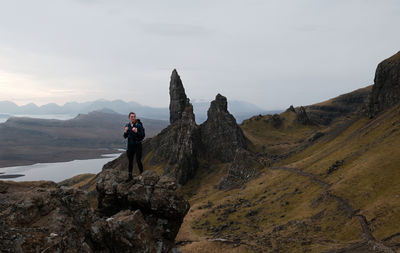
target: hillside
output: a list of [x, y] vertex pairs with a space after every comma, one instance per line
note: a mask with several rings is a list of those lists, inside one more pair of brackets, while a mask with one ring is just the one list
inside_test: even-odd
[[[184, 186], [192, 207], [177, 238], [182, 252], [362, 252], [400, 252], [400, 246], [400, 195], [400, 176], [399, 172], [400, 142], [399, 126], [400, 122], [400, 105], [393, 106], [395, 100], [399, 104], [400, 100], [392, 90], [400, 87], [392, 82], [382, 90], [393, 95], [373, 93], [383, 91], [370, 86], [314, 105], [289, 109], [278, 115], [255, 116], [243, 122], [241, 126], [250, 144], [249, 149], [258, 154], [257, 159], [265, 166], [259, 170], [259, 176], [236, 188], [224, 191], [217, 189], [221, 182], [221, 178], [232, 173], [238, 173], [234, 165], [227, 163], [216, 163], [209, 168], [198, 173], [195, 179]], [[372, 118], [365, 112], [373, 101], [369, 97], [379, 97], [386, 106]], [[388, 107], [384, 97], [389, 97], [392, 107]], [[381, 66], [385, 73], [394, 73]], [[377, 75], [381, 75], [378, 68]], [[243, 169], [247, 169], [245, 163]]]
[[[218, 191], [216, 186], [229, 165], [224, 163], [214, 167], [212, 173], [199, 174], [197, 179], [186, 186], [192, 207], [177, 238], [185, 245], [181, 247], [182, 252], [190, 252], [195, 249], [199, 252], [213, 252], [201, 249], [220, 248], [222, 252], [248, 252], [273, 252], [278, 249], [282, 252], [329, 252], [338, 249], [349, 249], [342, 252], [369, 252], [366, 240], [374, 241], [377, 246], [382, 244], [398, 248], [400, 220], [399, 195], [400, 176], [398, 168], [400, 153], [400, 135], [397, 128], [400, 123], [399, 107], [396, 107], [372, 120], [364, 116], [354, 119], [350, 125], [341, 129], [339, 134], [332, 130], [306, 149], [259, 171], [262, 175], [246, 184], [241, 188], [228, 191]], [[209, 238], [223, 238], [229, 246], [225, 249], [220, 242], [214, 242]]]
[[[304, 125], [296, 121], [296, 114], [291, 111], [280, 113], [282, 123], [277, 129], [271, 121], [272, 115], [256, 116], [244, 122], [241, 127], [250, 141], [258, 139], [258, 143], [251, 143], [250, 149], [256, 149], [266, 145], [265, 151], [259, 152], [258, 158], [262, 166], [259, 171], [259, 175], [238, 188], [227, 190], [220, 190], [218, 186], [221, 180], [230, 170], [231, 164], [217, 161], [210, 165], [202, 159], [194, 178], [183, 187], [185, 193], [192, 207], [186, 217], [176, 240], [181, 252], [389, 252], [400, 245], [399, 226], [400, 210], [398, 206], [400, 175], [398, 174], [400, 135], [398, 131], [400, 124], [400, 106], [396, 106], [372, 119], [360, 112], [338, 118], [329, 125], [310, 124]], [[164, 165], [147, 163], [153, 153], [149, 153], [144, 160], [146, 170], [154, 170], [162, 174]], [[104, 167], [122, 170], [126, 167], [126, 157], [122, 157]], [[93, 188], [96, 179], [85, 176], [76, 186], [80, 185], [87, 189]], [[311, 142], [310, 140], [316, 131], [324, 134]], [[383, 250], [371, 250], [370, 244]], [[322, 104], [328, 104], [334, 100], [329, 100]], [[275, 154], [271, 160], [270, 152]], [[71, 181], [69, 185], [76, 183]]]

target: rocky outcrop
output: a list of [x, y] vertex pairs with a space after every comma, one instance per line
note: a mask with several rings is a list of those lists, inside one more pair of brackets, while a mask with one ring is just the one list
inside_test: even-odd
[[172, 152], [166, 168], [166, 173], [173, 176], [177, 179], [179, 183], [183, 184], [193, 177], [198, 167], [198, 150], [201, 145], [200, 140], [200, 133], [198, 125], [196, 124], [193, 112], [193, 108], [188, 99], [188, 102], [182, 115], [182, 118], [177, 125], [178, 130], [175, 135], [173, 139], [174, 143], [171, 146], [170, 152]]
[[176, 70], [174, 70], [171, 77], [170, 88], [170, 114], [171, 124], [158, 135], [144, 143], [145, 154], [152, 153], [148, 161], [150, 165], [165, 164], [165, 169], [164, 173], [174, 177], [180, 184], [184, 184], [194, 176], [199, 166], [199, 158], [212, 159], [217, 159], [223, 162], [230, 162], [234, 159], [236, 148], [246, 148], [246, 139], [241, 129], [237, 124], [235, 118], [227, 111], [227, 99], [223, 96], [218, 94], [208, 110], [208, 120], [199, 127], [196, 123], [192, 105], [186, 95], [180, 78]]
[[286, 108], [286, 112], [294, 112], [295, 113], [296, 112], [294, 107], [292, 106], [294, 105], [290, 105], [290, 106], [287, 110]]
[[[170, 104], [171, 124], [160, 132], [157, 136], [145, 140], [143, 144], [143, 156], [146, 160], [146, 163], [151, 166], [162, 165], [164, 168], [164, 174], [175, 178], [179, 184], [185, 185], [190, 179], [194, 177], [199, 165], [199, 159], [211, 160], [215, 159], [225, 162], [232, 162], [237, 148], [246, 148], [247, 141], [241, 129], [237, 124], [235, 118], [227, 111], [227, 99], [218, 93], [215, 100], [211, 102], [208, 112], [208, 119], [200, 127], [196, 123], [193, 107], [186, 95], [180, 78], [176, 70], [174, 70], [171, 77], [170, 88]], [[127, 158], [125, 153], [117, 159], [105, 165], [105, 168], [127, 171]], [[279, 115], [274, 115], [274, 121], [278, 126], [280, 123]]]
[[150, 252], [170, 252], [174, 245], [174, 239], [189, 208], [189, 204], [184, 198], [179, 186], [173, 178], [167, 177], [160, 177], [154, 172], [148, 171], [128, 182], [124, 182], [126, 175], [115, 169], [104, 169], [98, 176], [97, 190], [99, 195], [99, 208], [92, 212], [89, 204], [87, 192], [66, 187], [61, 187], [53, 182], [31, 182], [21, 183], [0, 181], [0, 244], [1, 252]]
[[219, 184], [219, 189], [224, 190], [230, 189], [242, 186], [245, 183], [251, 179], [255, 178], [259, 173], [260, 169], [264, 166], [258, 161], [257, 157], [248, 151], [243, 149], [238, 149], [235, 155], [234, 161], [230, 165], [227, 176], [223, 178]]
[[241, 148], [245, 148], [247, 147], [245, 135], [237, 124], [235, 119], [227, 110], [227, 98], [219, 94], [218, 94], [213, 102], [212, 100], [208, 113], [208, 119], [200, 126], [201, 132], [201, 139], [205, 150], [203, 154], [210, 158], [219, 160], [223, 162], [232, 162], [235, 156], [236, 149]]
[[[152, 237], [151, 229], [144, 219], [144, 218], [140, 210], [133, 211], [129, 210], [124, 210], [106, 219], [99, 219], [92, 224], [90, 228], [90, 235], [93, 241], [93, 248], [94, 252], [132, 252], [134, 249], [134, 252], [157, 252], [157, 245]], [[111, 249], [109, 245], [113, 245]], [[164, 249], [163, 252], [167, 252]]]
[[384, 110], [400, 103], [400, 51], [398, 53], [380, 63], [377, 67], [375, 75], [374, 83], [367, 107], [367, 113], [369, 117], [373, 117], [380, 112]]
[[[135, 220], [135, 226], [128, 229], [134, 231], [143, 231], [143, 237], [149, 242], [145, 245], [155, 245], [160, 252], [167, 252], [173, 247], [175, 238], [183, 221], [183, 219], [190, 207], [188, 202], [184, 198], [180, 187], [174, 178], [165, 176], [159, 177], [154, 171], [146, 171], [140, 176], [136, 177], [131, 181], [125, 183], [126, 175], [116, 170], [111, 169], [109, 170], [104, 170], [100, 173], [96, 187], [98, 192], [98, 211], [101, 216], [110, 217], [114, 220]], [[95, 231], [107, 231], [106, 235], [112, 238], [116, 236], [113, 231], [109, 231], [113, 226], [102, 221], [92, 225], [91, 234], [95, 233], [97, 246], [101, 248], [106, 248], [108, 244], [102, 240], [102, 237], [97, 235]], [[131, 239], [140, 243], [141, 237], [136, 233]], [[116, 225], [124, 227], [119, 223]], [[132, 210], [128, 213], [126, 210]]]
[[304, 125], [311, 124], [311, 120], [310, 120], [304, 107], [302, 105], [296, 112], [296, 120], [300, 123]]
[[4, 252], [91, 252], [90, 239], [85, 235], [92, 218], [87, 197], [85, 192], [64, 187], [58, 187], [55, 183], [49, 182], [22, 183], [6, 182], [0, 183], [7, 186], [7, 191], [0, 194], [0, 249]]
[[200, 143], [200, 133], [198, 125], [196, 124], [192, 106], [188, 99], [187, 99], [185, 108], [182, 113], [181, 118], [162, 131], [159, 135], [151, 139], [150, 144], [153, 154], [150, 159], [150, 164], [155, 164], [166, 163], [165, 174], [175, 177], [180, 184], [185, 184], [189, 179], [193, 177], [198, 167], [197, 153], [201, 144]]
[[197, 153], [201, 144], [199, 127], [195, 121], [195, 116], [193, 112], [193, 107], [186, 95], [182, 82], [176, 70], [174, 69], [171, 76], [170, 89], [170, 120], [171, 124], [157, 135], [143, 144], [145, 154], [152, 152], [149, 162], [150, 165], [163, 164], [165, 165], [164, 173], [174, 177], [181, 184], [185, 184], [189, 179], [193, 177], [198, 167], [198, 157]]
[[171, 76], [169, 91], [170, 97], [170, 104], [169, 108], [170, 112], [170, 123], [172, 124], [181, 119], [182, 118], [182, 114], [185, 109], [187, 101], [187, 99], [183, 85], [183, 84], [180, 77], [177, 72], [176, 69], [174, 69]]
[[279, 128], [282, 124], [283, 123], [281, 117], [280, 119], [280, 115], [278, 114], [274, 114], [270, 117], [271, 125], [275, 128]]

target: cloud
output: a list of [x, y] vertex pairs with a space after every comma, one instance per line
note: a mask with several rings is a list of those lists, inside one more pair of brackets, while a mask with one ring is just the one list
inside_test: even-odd
[[399, 50], [400, 34], [393, 31], [395, 24], [400, 23], [400, 5], [394, 0], [374, 1], [360, 0], [342, 1], [298, 0], [276, 1], [248, 0], [194, 1], [173, 0], [169, 1], [89, 0], [32, 1], [19, 0], [0, 2], [0, 54], [1, 84], [0, 96], [20, 100], [34, 99], [36, 103], [54, 102], [59, 103], [73, 100], [86, 101], [100, 98], [134, 100], [144, 105], [169, 106], [168, 85], [172, 68], [178, 68], [188, 94], [192, 99], [213, 98], [219, 91], [231, 100], [248, 100], [266, 109], [320, 101], [360, 87], [371, 84], [377, 63]]
[[184, 37], [191, 36], [189, 37], [198, 36], [209, 36], [213, 34], [212, 30], [202, 26], [198, 25], [184, 24], [162, 23], [149, 23], [147, 24], [142, 24], [141, 27], [143, 32], [146, 33], [153, 34], [161, 36], [174, 37], [178, 36], [180, 37]]

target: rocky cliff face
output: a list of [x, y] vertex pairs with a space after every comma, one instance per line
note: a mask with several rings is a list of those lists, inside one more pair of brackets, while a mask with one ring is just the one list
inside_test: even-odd
[[367, 108], [367, 112], [370, 117], [374, 117], [376, 115], [380, 112], [392, 106], [396, 105], [400, 103], [400, 51], [398, 53], [380, 63], [376, 70], [374, 82], [368, 104]]
[[104, 169], [98, 176], [97, 190], [99, 195], [99, 208], [92, 212], [90, 208], [86, 192], [66, 187], [61, 187], [51, 182], [39, 182], [17, 183], [0, 181], [0, 247], [3, 252], [130, 252], [169, 252], [174, 246], [174, 239], [189, 208], [189, 204], [184, 198], [179, 187], [173, 178], [156, 176], [155, 172], [149, 171], [129, 182], [125, 182], [126, 175], [115, 169]]
[[206, 151], [202, 153], [210, 158], [219, 160], [223, 162], [230, 162], [234, 159], [237, 148], [246, 148], [246, 139], [241, 129], [237, 124], [235, 118], [227, 111], [227, 98], [217, 93], [216, 99], [211, 103], [208, 113], [208, 119], [200, 126], [201, 130], [201, 138]]

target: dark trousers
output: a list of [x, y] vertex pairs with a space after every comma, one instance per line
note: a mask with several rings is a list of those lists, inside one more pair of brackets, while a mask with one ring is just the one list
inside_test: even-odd
[[137, 143], [137, 144], [128, 145], [127, 154], [129, 163], [128, 167], [129, 171], [129, 175], [130, 177], [132, 176], [133, 164], [133, 160], [135, 153], [136, 155], [136, 160], [140, 173], [144, 172], [143, 171], [143, 166], [141, 161], [142, 153], [142, 145], [141, 143]]

